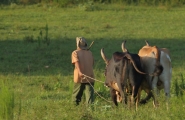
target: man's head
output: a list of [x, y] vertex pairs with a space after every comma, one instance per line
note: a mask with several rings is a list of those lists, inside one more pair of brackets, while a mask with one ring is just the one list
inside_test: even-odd
[[87, 43], [85, 39], [86, 38], [80, 37], [76, 37], [77, 49], [82, 49], [86, 50], [87, 48]]

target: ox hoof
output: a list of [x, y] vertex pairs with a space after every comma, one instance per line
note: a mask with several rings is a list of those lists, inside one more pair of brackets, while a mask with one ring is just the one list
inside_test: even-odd
[[148, 102], [146, 100], [142, 100], [138, 103], [142, 104], [146, 104]]
[[159, 106], [159, 102], [154, 102], [153, 100], [153, 104], [155, 108], [158, 108]]

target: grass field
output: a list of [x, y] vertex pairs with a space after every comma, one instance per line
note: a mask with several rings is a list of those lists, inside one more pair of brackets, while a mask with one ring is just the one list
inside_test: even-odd
[[[184, 77], [185, 75], [185, 55], [184, 51], [185, 33], [185, 8], [151, 7], [141, 7], [114, 5], [96, 5], [89, 10], [85, 6], [81, 6], [74, 8], [58, 8], [54, 6], [46, 5], [23, 6], [11, 5], [10, 7], [0, 7], [0, 80], [4, 82], [14, 94], [14, 108], [13, 119], [18, 120], [105, 120], [124, 120], [139, 120], [143, 119], [148, 120], [157, 120], [161, 119], [168, 120], [181, 120], [185, 118], [184, 114], [185, 108], [185, 98], [183, 95], [185, 91]], [[165, 47], [169, 49], [171, 53], [172, 64], [173, 68], [171, 90], [170, 109], [166, 111], [163, 91], [161, 91], [160, 106], [158, 109], [154, 109], [151, 101], [145, 105], [139, 106], [138, 111], [126, 109], [121, 106], [116, 108], [110, 103], [105, 101], [95, 94], [95, 102], [93, 112], [83, 107], [83, 103], [78, 107], [74, 107], [71, 103], [71, 94], [73, 83], [73, 67], [71, 64], [71, 53], [76, 47], [75, 38], [78, 36], [84, 36], [87, 40], [89, 44], [94, 40], [94, 43], [91, 49], [95, 59], [94, 71], [97, 80], [105, 81], [103, 76], [105, 65], [100, 54], [100, 49], [104, 47], [106, 55], [110, 58], [112, 53], [116, 51], [121, 51], [121, 44], [123, 40], [128, 40], [126, 45], [130, 52], [134, 53], [138, 53], [139, 49], [145, 44], [144, 40], [148, 40], [151, 45], [155, 45], [159, 47]], [[95, 89], [98, 93], [108, 100], [110, 100], [109, 91], [102, 83], [95, 82]], [[43, 38], [47, 35], [49, 39], [49, 44], [48, 42]], [[40, 32], [41, 30], [43, 39], [38, 39], [41, 37]], [[47, 30], [46, 25], [48, 25], [48, 35]]]

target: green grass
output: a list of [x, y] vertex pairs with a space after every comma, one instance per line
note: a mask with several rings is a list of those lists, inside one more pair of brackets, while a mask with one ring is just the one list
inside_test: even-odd
[[0, 84], [0, 119], [9, 120], [9, 119], [13, 119], [13, 115], [14, 101], [14, 96], [12, 90], [11, 92], [7, 86], [6, 87], [4, 81], [2, 80]]
[[[32, 6], [19, 6], [1, 7], [0, 12], [0, 80], [5, 80], [10, 90], [14, 92], [14, 120], [68, 120], [72, 119], [77, 120], [99, 120], [106, 119], [110, 120], [117, 119], [134, 119], [138, 120], [143, 119], [154, 120], [163, 119], [167, 120], [176, 119], [183, 119], [185, 106], [184, 101], [184, 96], [177, 96], [177, 92], [184, 93], [183, 81], [185, 74], [184, 54], [185, 24], [185, 8], [169, 8], [161, 6], [159, 7], [139, 7], [115, 5], [96, 5], [94, 10], [90, 11], [86, 11], [80, 7], [72, 8], [58, 8], [54, 6], [38, 5]], [[121, 105], [117, 108], [112, 107], [112, 103], [107, 102], [95, 95], [94, 111], [88, 111], [82, 105], [76, 108], [71, 103], [71, 94], [73, 83], [73, 67], [71, 64], [71, 53], [76, 47], [75, 38], [78, 36], [84, 36], [90, 45], [91, 41], [95, 41], [91, 49], [95, 59], [94, 71], [97, 80], [105, 81], [103, 76], [105, 65], [100, 54], [100, 49], [104, 47], [106, 55], [110, 58], [112, 53], [116, 51], [121, 51], [121, 44], [123, 40], [128, 40], [126, 45], [130, 52], [134, 53], [138, 53], [139, 49], [145, 44], [144, 40], [148, 40], [150, 44], [168, 48], [171, 53], [172, 64], [173, 68], [170, 107], [169, 111], [166, 111], [163, 90], [161, 93], [160, 108], [154, 109], [152, 104], [152, 100], [147, 104], [138, 108], [138, 113], [132, 110], [124, 109]], [[102, 83], [95, 82], [95, 90], [108, 100], [110, 100], [109, 91]], [[42, 41], [40, 47], [38, 38], [41, 29], [44, 36], [46, 23], [48, 26], [48, 36], [50, 40], [49, 46]], [[175, 80], [178, 84], [182, 89], [176, 90]], [[32, 40], [25, 39], [33, 36]]]

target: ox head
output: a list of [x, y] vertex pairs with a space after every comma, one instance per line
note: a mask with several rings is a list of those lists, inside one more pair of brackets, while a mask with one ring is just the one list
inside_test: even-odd
[[102, 47], [101, 51], [101, 55], [103, 59], [104, 60], [106, 65], [105, 72], [105, 79], [106, 77], [105, 85], [109, 87], [111, 87], [118, 91], [119, 91], [119, 89], [117, 85], [118, 74], [120, 74], [121, 70], [122, 63], [121, 61], [124, 56], [124, 53], [120, 52], [115, 52], [110, 60], [108, 59], [104, 53], [104, 49]]
[[123, 68], [126, 63], [126, 61], [130, 61], [133, 65], [136, 71], [141, 74], [147, 74], [143, 72], [138, 69], [132, 57], [129, 53], [123, 52], [117, 52], [113, 53], [112, 57], [109, 61], [104, 53], [104, 49], [102, 47], [101, 51], [101, 55], [106, 64], [105, 73], [105, 77], [106, 79], [105, 84], [106, 86], [114, 88], [115, 90], [119, 91], [119, 89], [117, 85], [116, 86], [117, 81], [121, 79], [122, 73]]

